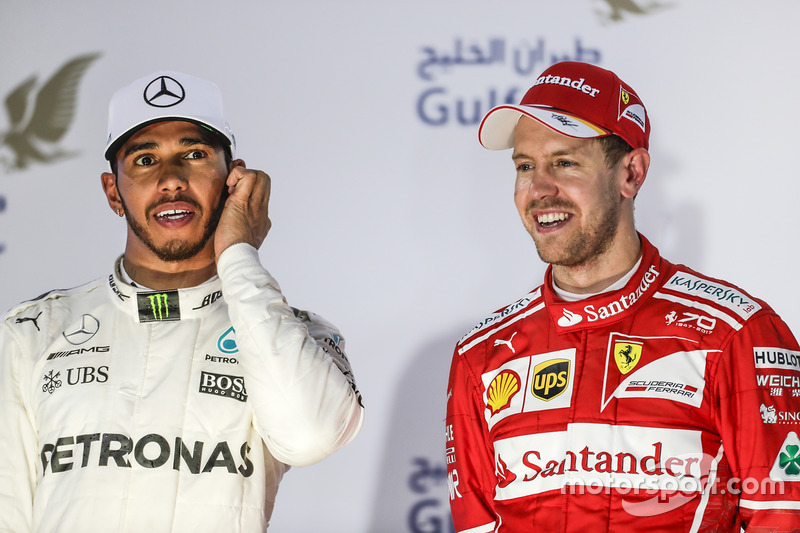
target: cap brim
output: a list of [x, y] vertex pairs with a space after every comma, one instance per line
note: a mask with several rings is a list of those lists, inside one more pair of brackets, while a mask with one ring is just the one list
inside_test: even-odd
[[150, 120], [146, 120], [136, 124], [109, 142], [104, 155], [109, 162], [114, 157], [121, 146], [138, 131], [150, 125], [161, 122], [170, 121], [181, 121], [193, 123], [209, 131], [219, 138], [224, 146], [232, 146], [231, 139], [218, 129], [211, 123], [193, 118], [178, 115], [159, 117]]
[[608, 136], [611, 132], [580, 118], [553, 108], [522, 105], [501, 105], [490, 110], [483, 119], [479, 128], [479, 141], [486, 149], [501, 150], [511, 148], [514, 144], [514, 132], [520, 117], [524, 115], [532, 118], [558, 132], [574, 138], [592, 138]]

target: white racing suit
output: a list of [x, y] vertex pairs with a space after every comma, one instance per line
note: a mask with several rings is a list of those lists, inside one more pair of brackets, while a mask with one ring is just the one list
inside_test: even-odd
[[122, 282], [119, 259], [112, 276], [74, 289], [53, 292], [14, 308], [0, 326], [0, 531], [74, 532], [253, 532], [266, 530], [281, 477], [290, 465], [302, 466], [317, 462], [350, 442], [361, 428], [364, 412], [339, 331], [320, 317], [288, 307], [277, 283], [260, 264], [256, 248], [241, 243], [226, 250], [219, 259], [218, 276], [194, 288], [165, 291], [146, 291]]

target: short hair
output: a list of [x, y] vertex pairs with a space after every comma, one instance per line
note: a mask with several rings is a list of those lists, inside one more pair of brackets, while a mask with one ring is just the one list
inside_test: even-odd
[[621, 159], [625, 155], [633, 150], [633, 147], [620, 137], [620, 136], [612, 134], [607, 136], [596, 138], [595, 140], [600, 143], [601, 147], [605, 153], [605, 157], [608, 168], [614, 167]]

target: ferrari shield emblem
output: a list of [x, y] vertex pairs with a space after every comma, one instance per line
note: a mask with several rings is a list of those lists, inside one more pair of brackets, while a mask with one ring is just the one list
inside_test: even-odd
[[630, 100], [630, 96], [625, 90], [621, 90], [621, 97], [623, 104], [627, 105], [628, 104]]
[[641, 359], [642, 349], [642, 344], [633, 342], [625, 341], [627, 342], [616, 342], [614, 345], [614, 355], [615, 361], [620, 372], [624, 375], [633, 370]]

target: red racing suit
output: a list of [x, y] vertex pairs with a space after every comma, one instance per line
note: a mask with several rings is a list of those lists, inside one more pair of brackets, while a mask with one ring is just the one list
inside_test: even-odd
[[575, 302], [560, 301], [552, 289], [552, 270], [547, 271], [543, 285], [482, 321], [460, 340], [455, 350], [449, 381], [446, 426], [446, 454], [451, 510], [457, 533], [544, 531], [741, 531], [790, 531], [800, 527], [800, 349], [788, 327], [766, 303], [725, 282], [667, 262], [643, 236], [643, 257], [638, 269], [624, 288]]

